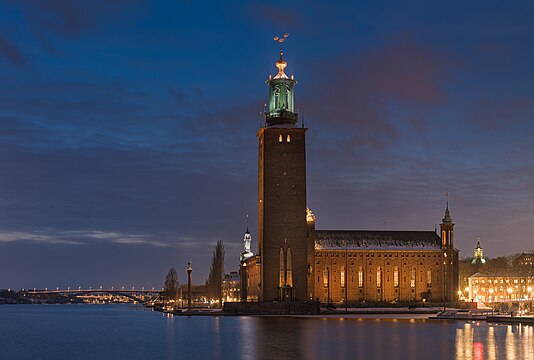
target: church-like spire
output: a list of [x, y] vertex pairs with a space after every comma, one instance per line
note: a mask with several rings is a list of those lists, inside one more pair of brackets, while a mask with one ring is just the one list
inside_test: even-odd
[[248, 215], [247, 213], [246, 229], [243, 240], [244, 242], [244, 250], [241, 254], [241, 261], [243, 261], [253, 256], [254, 255], [251, 251], [251, 242], [252, 240], [251, 235], [249, 231], [248, 220]]
[[473, 265], [478, 264], [485, 264], [486, 262], [485, 258], [484, 260], [483, 249], [480, 243], [480, 239], [481, 238], [477, 237], [477, 245], [475, 249], [474, 250], [474, 256], [472, 262]]
[[445, 224], [452, 223], [452, 219], [450, 215], [449, 206], [448, 208], [449, 203], [448, 198], [448, 193], [446, 193], [446, 208], [444, 217], [442, 220], [443, 223]]

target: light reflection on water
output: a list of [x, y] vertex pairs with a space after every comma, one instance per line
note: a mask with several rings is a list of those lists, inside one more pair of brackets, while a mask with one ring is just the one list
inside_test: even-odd
[[512, 360], [519, 359], [534, 359], [534, 354], [532, 338], [533, 334], [533, 330], [532, 326], [500, 324], [489, 324], [473, 322], [474, 323], [466, 323], [456, 328], [455, 341], [457, 359], [489, 360], [502, 359]]
[[140, 307], [124, 306], [59, 305], [55, 306], [0, 306], [0, 359], [234, 359], [470, 359], [474, 360], [521, 359], [534, 359], [534, 331], [532, 326], [493, 324], [401, 319], [358, 319], [312, 318], [247, 317], [174, 317], [148, 311], [137, 311]]

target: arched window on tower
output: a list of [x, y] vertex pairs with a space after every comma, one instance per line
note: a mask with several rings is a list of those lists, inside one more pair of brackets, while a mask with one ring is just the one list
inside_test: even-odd
[[340, 270], [340, 284], [341, 288], [344, 288], [345, 286], [346, 275], [345, 272], [345, 268], [342, 266]]
[[427, 273], [427, 287], [431, 287], [432, 285], [432, 272], [431, 268], [428, 268]]
[[288, 133], [286, 140], [288, 143], [291, 141], [290, 135]]
[[293, 286], [292, 279], [292, 257], [291, 250], [288, 246], [287, 253], [287, 262], [286, 281], [286, 285], [289, 286]]
[[279, 259], [279, 287], [282, 288], [285, 284], [285, 268], [284, 253], [283, 248], [280, 248]]
[[279, 141], [280, 143], [283, 142], [283, 137], [281, 133], [279, 136]]
[[410, 286], [411, 288], [415, 288], [416, 280], [416, 268], [414, 267], [412, 267], [410, 274]]
[[398, 266], [395, 266], [394, 269], [393, 279], [393, 283], [394, 287], [398, 287], [399, 285], [399, 271]]
[[363, 288], [363, 282], [364, 278], [363, 269], [360, 265], [358, 272], [358, 286], [359, 288]]

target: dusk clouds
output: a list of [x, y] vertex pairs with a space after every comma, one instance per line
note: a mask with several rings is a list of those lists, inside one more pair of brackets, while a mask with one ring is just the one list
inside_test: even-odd
[[[67, 286], [78, 280], [88, 285], [159, 286], [168, 267], [182, 268], [192, 258], [195, 283], [204, 282], [213, 245], [219, 238], [225, 242], [228, 272], [236, 269], [247, 213], [254, 242], [256, 238], [257, 132], [267, 94], [265, 79], [274, 72], [279, 50], [271, 37], [287, 31], [291, 35], [284, 48], [289, 72], [297, 78], [296, 103], [307, 127], [308, 203], [317, 216], [317, 228], [432, 230], [444, 214], [444, 193], [448, 191], [461, 256], [470, 256], [477, 235], [489, 256], [532, 250], [531, 224], [534, 213], [534, 147], [531, 138], [534, 133], [534, 79], [531, 75], [533, 30], [528, 22], [534, 11], [529, 5], [501, 9], [500, 5], [479, 4], [484, 9], [425, 6], [398, 9], [392, 4], [359, 6], [349, 3], [323, 10], [317, 4], [286, 4], [281, 8], [268, 5], [169, 3], [98, 1], [85, 4], [61, 1], [6, 2], [0, 9], [0, 287]], [[63, 265], [73, 270], [62, 276]]]

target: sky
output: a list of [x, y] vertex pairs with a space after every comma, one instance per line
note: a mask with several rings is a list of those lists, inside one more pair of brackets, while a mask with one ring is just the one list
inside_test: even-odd
[[534, 192], [534, 21], [534, 5], [528, 1], [366, 2], [270, 1], [192, 1], [94, 0], [90, 2], [63, 0], [0, 0], [0, 288], [127, 286], [161, 287], [169, 267], [176, 267], [181, 283], [186, 281], [187, 260], [193, 260], [193, 282], [204, 283], [215, 243], [222, 239], [226, 250], [226, 272], [237, 270], [248, 213], [255, 252], [257, 235], [257, 137], [268, 92], [265, 80], [274, 73], [279, 49], [272, 36], [290, 33], [284, 48], [287, 69], [297, 80], [295, 105], [307, 128], [307, 199], [321, 229], [433, 230], [443, 217], [447, 192], [461, 258], [471, 256], [478, 236], [487, 256], [494, 257], [533, 250]]

